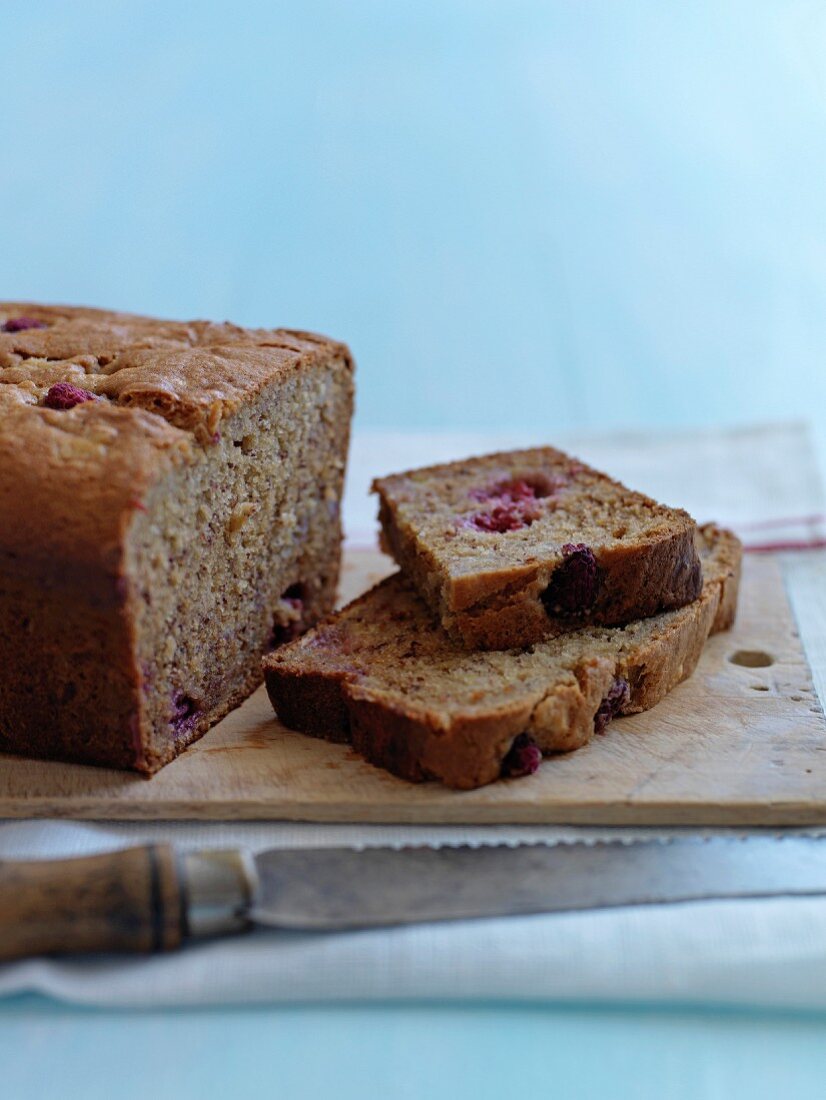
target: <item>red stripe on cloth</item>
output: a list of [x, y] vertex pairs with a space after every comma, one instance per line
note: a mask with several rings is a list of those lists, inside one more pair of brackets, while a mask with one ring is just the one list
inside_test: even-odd
[[764, 553], [826, 549], [826, 537], [810, 540], [799, 540], [781, 541], [758, 544], [744, 544], [744, 553]]

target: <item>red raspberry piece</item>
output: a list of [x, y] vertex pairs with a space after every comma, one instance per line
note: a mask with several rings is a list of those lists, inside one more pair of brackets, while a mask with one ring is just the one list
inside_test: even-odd
[[513, 481], [505, 483], [499, 487], [499, 495], [504, 499], [517, 503], [523, 501], [535, 500], [537, 496], [537, 492], [535, 487], [523, 479], [517, 479]]
[[42, 329], [47, 327], [45, 322], [32, 318], [23, 316], [9, 319], [2, 325], [2, 332], [7, 333], [14, 333], [31, 329]]
[[567, 616], [582, 614], [590, 610], [596, 601], [600, 582], [600, 572], [593, 552], [586, 544], [566, 544], [562, 546], [563, 561], [555, 570], [547, 587], [542, 595], [542, 599], [548, 613]]
[[51, 386], [47, 393], [43, 403], [48, 408], [63, 410], [71, 409], [77, 405], [89, 401], [96, 401], [100, 398], [95, 394], [66, 382], [60, 382]]
[[470, 517], [469, 524], [478, 530], [490, 532], [502, 533], [520, 529], [526, 526], [531, 522], [519, 507], [514, 505], [497, 506], [487, 512], [479, 512]]
[[183, 692], [176, 692], [172, 699], [172, 709], [170, 717], [170, 723], [174, 737], [180, 737], [190, 732], [198, 720], [200, 709], [194, 700]]
[[536, 773], [542, 761], [542, 753], [535, 741], [528, 733], [522, 733], [515, 738], [502, 764], [501, 775], [506, 778], [519, 777]]
[[481, 531], [500, 533], [516, 530], [529, 526], [540, 515], [534, 504], [537, 498], [537, 492], [534, 486], [521, 478], [512, 481], [500, 483], [488, 490], [475, 490], [470, 493], [472, 499], [480, 501], [490, 501], [493, 506], [487, 511], [477, 512], [464, 521], [465, 525]]
[[628, 682], [623, 677], [617, 677], [606, 695], [601, 702], [594, 719], [594, 729], [597, 734], [602, 733], [629, 698], [630, 690]]

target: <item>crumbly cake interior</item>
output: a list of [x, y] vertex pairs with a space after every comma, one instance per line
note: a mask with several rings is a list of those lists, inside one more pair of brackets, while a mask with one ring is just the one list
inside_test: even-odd
[[[623, 654], [654, 638], [679, 629], [683, 619], [694, 614], [691, 606], [613, 628], [588, 626], [520, 650], [470, 652], [443, 631], [436, 616], [415, 593], [408, 580], [398, 572], [338, 614], [268, 660], [271, 667], [333, 676], [357, 685], [360, 692], [378, 692], [387, 703], [403, 711], [428, 713], [447, 730], [459, 717], [494, 713], [516, 700], [533, 697], [539, 702], [551, 687], [576, 682], [576, 671], [583, 662], [605, 657], [623, 675]], [[706, 538], [698, 537], [707, 592], [732, 570], [733, 560], [730, 545], [711, 528]], [[722, 620], [716, 628], [729, 625]]]
[[340, 534], [339, 505], [348, 420], [348, 396], [336, 375], [316, 370], [309, 384], [306, 375], [271, 390], [223, 424], [219, 443], [208, 448], [203, 461], [175, 470], [157, 486], [136, 515], [128, 545], [128, 574], [133, 578], [137, 649], [144, 690], [142, 722], [148, 736], [142, 750], [151, 770], [170, 758], [261, 681], [260, 655], [297, 634], [332, 606], [335, 595]]

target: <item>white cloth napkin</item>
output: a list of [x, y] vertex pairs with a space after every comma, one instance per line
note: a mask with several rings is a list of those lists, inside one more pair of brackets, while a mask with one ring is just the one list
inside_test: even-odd
[[[809, 1009], [826, 1007], [826, 897], [693, 903], [422, 926], [331, 935], [261, 932], [227, 941], [198, 945], [173, 956], [149, 959], [37, 960], [0, 967], [0, 994], [34, 991], [82, 1004], [134, 1006], [357, 999], [502, 999], [708, 1003]], [[823, 495], [813, 448], [803, 425], [782, 425], [756, 429], [653, 437], [636, 435], [554, 441], [669, 503], [685, 505], [701, 520], [714, 518], [767, 541], [819, 544], [822, 538]], [[290, 823], [80, 823], [24, 821], [0, 824], [0, 858], [66, 857], [163, 837], [183, 847], [245, 846], [255, 851], [270, 846], [562, 842], [606, 836], [661, 836], [681, 830], [587, 829], [550, 826], [476, 827], [343, 826]], [[370, 477], [393, 469], [540, 441], [514, 435], [401, 435], [368, 432], [355, 437], [345, 511], [351, 541], [373, 541], [373, 505], [365, 499]], [[826, 681], [826, 553], [811, 548], [784, 556], [788, 585], [822, 701]]]

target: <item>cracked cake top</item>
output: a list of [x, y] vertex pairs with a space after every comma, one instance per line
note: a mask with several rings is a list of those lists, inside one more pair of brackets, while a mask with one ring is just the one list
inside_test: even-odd
[[55, 570], [68, 568], [71, 561], [104, 560], [122, 541], [123, 526], [142, 505], [142, 496], [167, 468], [197, 459], [202, 450], [220, 442], [222, 423], [270, 384], [330, 359], [340, 359], [344, 370], [353, 369], [349, 351], [344, 344], [308, 333], [285, 330], [247, 329], [228, 323], [166, 321], [97, 309], [39, 305], [27, 302], [0, 302], [0, 551], [9, 570], [18, 559], [56, 557]]
[[209, 443], [222, 421], [245, 400], [274, 378], [319, 356], [337, 354], [350, 360], [345, 345], [309, 333], [280, 329], [247, 329], [228, 323], [163, 321], [129, 314], [94, 309], [0, 302], [0, 383], [14, 388], [4, 396], [28, 405], [41, 406], [51, 386], [64, 382], [119, 406], [155, 413], [172, 425], [194, 434], [200, 443]]

